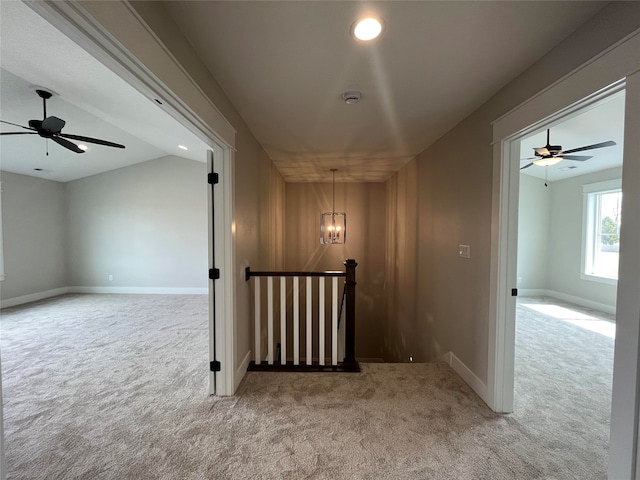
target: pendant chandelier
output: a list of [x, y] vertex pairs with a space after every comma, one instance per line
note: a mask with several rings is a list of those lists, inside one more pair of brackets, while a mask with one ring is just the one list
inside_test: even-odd
[[346, 240], [346, 214], [343, 212], [335, 212], [335, 173], [338, 169], [330, 169], [333, 175], [332, 190], [332, 210], [333, 211], [321, 214], [320, 229], [320, 243], [325, 245], [330, 244], [344, 244]]

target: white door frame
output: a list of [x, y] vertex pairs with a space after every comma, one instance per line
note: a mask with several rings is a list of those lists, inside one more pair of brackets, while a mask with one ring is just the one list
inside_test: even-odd
[[[215, 337], [217, 360], [221, 361], [221, 371], [215, 376], [211, 373], [209, 393], [219, 395], [233, 395], [235, 386], [234, 349], [236, 341], [235, 320], [235, 286], [233, 228], [233, 205], [235, 130], [196, 83], [129, 4], [124, 1], [100, 2], [75, 2], [66, 0], [51, 2], [27, 2], [25, 3], [149, 99], [162, 98], [165, 111], [209, 145], [214, 153], [214, 165], [220, 179], [213, 204], [215, 208], [215, 254], [221, 273], [221, 280], [216, 280], [215, 299], [215, 336], [212, 331], [214, 310], [209, 307], [210, 323], [210, 351], [214, 351], [212, 343]], [[211, 304], [213, 299], [213, 289], [211, 281], [209, 285]], [[207, 274], [203, 264], [203, 275]], [[181, 98], [189, 98], [188, 103]]]
[[220, 183], [209, 190], [209, 268], [219, 268], [221, 279], [209, 281], [209, 329], [210, 333], [209, 358], [221, 362], [222, 368], [217, 374], [210, 372], [209, 393], [221, 396], [234, 394], [236, 382], [235, 376], [235, 343], [227, 340], [236, 338], [234, 289], [228, 286], [235, 286], [235, 251], [232, 226], [233, 216], [233, 199], [231, 189], [223, 187], [229, 184], [233, 185], [234, 177], [233, 153], [230, 149], [214, 148], [208, 152], [207, 165], [208, 172], [218, 173]]
[[637, 133], [640, 129], [640, 31], [636, 31], [573, 72], [566, 76], [493, 123], [494, 167], [492, 213], [492, 236], [488, 378], [488, 405], [497, 412], [510, 412], [513, 408], [513, 371], [515, 332], [515, 298], [511, 296], [511, 289], [516, 287], [518, 186], [519, 182], [519, 137], [533, 126], [537, 127], [560, 115], [567, 115], [584, 99], [592, 99], [616, 82], [626, 82], [625, 140], [623, 159], [623, 213], [626, 225], [621, 235], [620, 265], [617, 305], [617, 329], [612, 406], [609, 478], [624, 479], [636, 479], [636, 460], [638, 445], [640, 385], [640, 269], [640, 141]]

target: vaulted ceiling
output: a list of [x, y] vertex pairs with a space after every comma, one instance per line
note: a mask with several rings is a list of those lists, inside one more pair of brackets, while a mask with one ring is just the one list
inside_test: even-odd
[[[607, 2], [485, 2], [364, 2], [183, 1], [159, 3], [156, 8], [164, 8], [219, 83], [287, 182], [327, 181], [330, 168], [340, 168], [339, 181], [384, 181], [599, 11]], [[105, 170], [170, 153], [202, 159], [204, 145], [121, 79], [110, 77], [107, 69], [20, 2], [0, 2], [2, 27], [1, 65], [10, 81], [2, 83], [1, 119], [23, 124], [41, 115], [41, 102], [29, 88], [31, 84], [47, 86], [59, 94], [50, 101], [65, 116], [68, 132], [127, 143], [127, 152], [107, 151], [111, 157], [96, 161]], [[18, 138], [1, 137], [3, 169], [12, 162], [32, 162], [31, 157], [42, 158], [42, 139], [35, 137], [33, 150], [27, 151]], [[370, 43], [357, 42], [349, 32], [354, 21], [368, 12], [383, 18], [385, 28], [381, 36]], [[72, 155], [61, 181], [91, 173]], [[340, 96], [349, 89], [362, 92], [361, 102], [347, 106]], [[562, 136], [562, 145], [582, 144], [567, 130]], [[177, 149], [178, 143], [199, 143], [187, 154]]]
[[[124, 150], [90, 144], [86, 153], [77, 154], [36, 135], [0, 136], [0, 168], [5, 171], [65, 182], [169, 155], [174, 155], [202, 162], [206, 161], [206, 145], [151, 101], [143, 96], [23, 3], [16, 1], [0, 1], [0, 119], [24, 126], [32, 119], [43, 120], [43, 106], [33, 87], [39, 86], [56, 92], [47, 104], [47, 116], [56, 116], [67, 121], [62, 132], [109, 140], [127, 146]], [[0, 124], [2, 132], [27, 131], [15, 126]], [[188, 151], [178, 148], [179, 143], [188, 146]]]

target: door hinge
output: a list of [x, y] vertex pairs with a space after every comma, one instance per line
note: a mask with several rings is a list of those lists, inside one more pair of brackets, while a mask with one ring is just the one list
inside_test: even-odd
[[516, 288], [512, 288], [511, 291], [511, 296], [518, 296], [518, 289]]
[[208, 183], [213, 185], [214, 184], [218, 184], [219, 182], [219, 174], [217, 173], [209, 173], [208, 176]]
[[221, 370], [221, 365], [220, 361], [211, 361], [210, 364], [210, 371], [215, 372], [220, 372]]
[[214, 280], [220, 279], [220, 270], [217, 268], [211, 268], [213, 269], [209, 269], [209, 279]]

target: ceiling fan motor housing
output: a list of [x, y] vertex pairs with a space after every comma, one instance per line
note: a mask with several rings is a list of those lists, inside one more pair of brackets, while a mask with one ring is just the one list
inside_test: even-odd
[[545, 148], [553, 155], [557, 155], [557, 154], [562, 151], [562, 146], [558, 145], [555, 146], [549, 145]]

